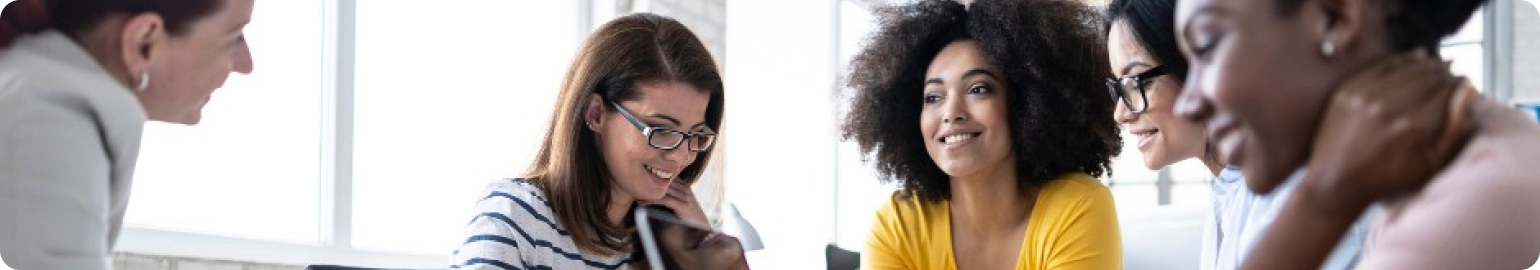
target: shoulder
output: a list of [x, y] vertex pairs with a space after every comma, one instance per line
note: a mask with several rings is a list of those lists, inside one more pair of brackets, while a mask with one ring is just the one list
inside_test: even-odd
[[932, 257], [945, 253], [935, 248], [951, 246], [945, 228], [948, 224], [945, 202], [925, 202], [914, 196], [901, 196], [896, 191], [880, 209], [869, 233], [866, 244], [867, 250], [862, 254], [863, 264], [871, 266], [875, 269], [914, 268], [940, 260]]
[[1101, 233], [1107, 226], [1116, 232], [1117, 217], [1115, 205], [1109, 189], [1097, 179], [1082, 173], [1070, 173], [1044, 184], [1032, 209], [1032, 221], [1038, 224], [1041, 232], [1064, 233], [1068, 230], [1086, 230]]
[[934, 237], [948, 225], [948, 214], [945, 202], [925, 202], [914, 196], [900, 196], [896, 191], [878, 212], [874, 223], [871, 237], [875, 240], [881, 240], [894, 245], [905, 245], [902, 243], [919, 242]]
[[1540, 183], [1535, 177], [1540, 174], [1540, 168], [1531, 164], [1534, 160], [1540, 160], [1540, 124], [1520, 112], [1493, 101], [1481, 99], [1472, 114], [1478, 118], [1478, 129], [1466, 146], [1447, 167], [1436, 176], [1418, 197], [1469, 196], [1481, 201], [1504, 200], [1515, 198], [1529, 198], [1527, 206], [1540, 206], [1540, 198], [1527, 193], [1540, 188]]
[[[14, 119], [25, 117], [72, 118], [68, 119], [49, 119], [50, 122], [73, 120], [85, 120], [134, 125], [143, 125], [144, 113], [137, 99], [131, 92], [110, 76], [96, 63], [77, 49], [67, 48], [74, 45], [64, 36], [40, 35], [25, 39], [0, 53], [0, 109], [5, 111], [5, 115]], [[26, 119], [14, 120], [26, 124]]]
[[1109, 189], [1097, 179], [1083, 173], [1068, 173], [1044, 184], [1032, 212], [1024, 248], [1033, 250], [1037, 254], [1051, 254], [1036, 259], [1036, 264], [1053, 269], [1122, 269], [1122, 240], [1116, 211]]
[[878, 211], [877, 216], [877, 221], [880, 225], [894, 228], [913, 227], [915, 226], [903, 226], [906, 224], [922, 224], [940, 218], [945, 218], [947, 215], [945, 205], [941, 202], [925, 202], [917, 196], [901, 196], [898, 192], [894, 192]]
[[1110, 189], [1098, 179], [1083, 173], [1067, 173], [1045, 183], [1039, 193], [1038, 203], [1047, 202], [1051, 204], [1066, 203], [1105, 203], [1110, 205], [1112, 201]]
[[476, 208], [483, 216], [493, 214], [501, 214], [517, 222], [548, 221], [552, 211], [550, 204], [545, 198], [542, 190], [536, 185], [524, 179], [501, 179], [489, 183], [479, 195]]
[[[1533, 230], [1540, 224], [1540, 196], [1534, 196], [1533, 191], [1540, 190], [1540, 167], [1534, 166], [1533, 161], [1540, 159], [1540, 128], [1535, 121], [1500, 103], [1483, 99], [1474, 109], [1473, 116], [1477, 117], [1478, 130], [1453, 161], [1435, 176], [1432, 181], [1420, 191], [1407, 197], [1383, 202], [1384, 215], [1373, 229], [1364, 254], [1365, 265], [1377, 266], [1394, 265], [1411, 265], [1405, 262], [1417, 262], [1419, 267], [1452, 268], [1518, 269], [1532, 264], [1540, 251], [1540, 231]], [[1442, 256], [1405, 257], [1397, 254], [1425, 254], [1438, 253]]]

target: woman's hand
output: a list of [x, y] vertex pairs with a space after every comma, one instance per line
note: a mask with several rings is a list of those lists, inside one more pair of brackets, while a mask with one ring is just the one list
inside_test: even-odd
[[1468, 117], [1468, 103], [1477, 94], [1462, 79], [1450, 76], [1445, 63], [1429, 56], [1414, 54], [1397, 56], [1378, 63], [1340, 85], [1326, 106], [1311, 153], [1306, 177], [1292, 193], [1277, 218], [1247, 258], [1242, 269], [1315, 269], [1320, 267], [1341, 237], [1373, 202], [1420, 191], [1458, 153], [1475, 128]]
[[1440, 60], [1418, 54], [1386, 60], [1341, 85], [1328, 104], [1316, 136], [1309, 162], [1307, 179], [1299, 188], [1350, 204], [1368, 204], [1376, 200], [1403, 195], [1419, 190], [1454, 157], [1474, 129], [1467, 117], [1467, 105], [1471, 96], [1478, 95], [1459, 78], [1449, 76], [1447, 65]]
[[660, 245], [680, 269], [748, 269], [744, 251], [740, 242], [735, 237], [729, 236], [713, 230], [688, 226], [670, 226], [660, 231]]
[[660, 205], [668, 208], [674, 212], [680, 219], [706, 227], [711, 227], [709, 221], [695, 195], [688, 185], [682, 181], [675, 180], [669, 185], [669, 189], [665, 197], [658, 200], [647, 201], [643, 201], [642, 204], [647, 205]]

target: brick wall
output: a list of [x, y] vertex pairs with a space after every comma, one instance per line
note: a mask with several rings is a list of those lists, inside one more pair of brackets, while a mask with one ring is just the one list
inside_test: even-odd
[[1531, 1], [1514, 0], [1512, 9], [1514, 22], [1513, 47], [1513, 54], [1509, 56], [1498, 55], [1497, 57], [1512, 57], [1512, 80], [1514, 92], [1513, 98], [1532, 101], [1540, 101], [1540, 13]]

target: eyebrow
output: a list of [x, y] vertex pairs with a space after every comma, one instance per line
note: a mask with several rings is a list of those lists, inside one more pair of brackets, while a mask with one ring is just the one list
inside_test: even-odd
[[[998, 76], [993, 72], [989, 70], [981, 68], [975, 68], [964, 72], [960, 77], [963, 78], [980, 75], [986, 75], [993, 78], [998, 78]], [[925, 81], [925, 85], [936, 84], [941, 84], [945, 81], [940, 78], [930, 78]]]
[[[668, 115], [662, 114], [650, 114], [646, 116], [662, 119], [671, 123], [676, 126], [683, 126], [681, 121], [675, 118]], [[707, 124], [702, 122], [694, 125], [690, 128], [692, 129], [704, 126]]]
[[1142, 66], [1152, 66], [1152, 65], [1138, 61], [1130, 61], [1122, 68], [1119, 74], [1114, 74], [1120, 76], [1126, 76], [1130, 72], [1132, 68]]

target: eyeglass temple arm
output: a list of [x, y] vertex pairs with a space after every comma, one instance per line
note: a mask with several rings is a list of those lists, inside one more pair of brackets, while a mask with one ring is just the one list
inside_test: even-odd
[[617, 103], [610, 100], [609, 104], [614, 108], [634, 126], [641, 130], [645, 130], [649, 127], [643, 125], [636, 117], [631, 114]]

